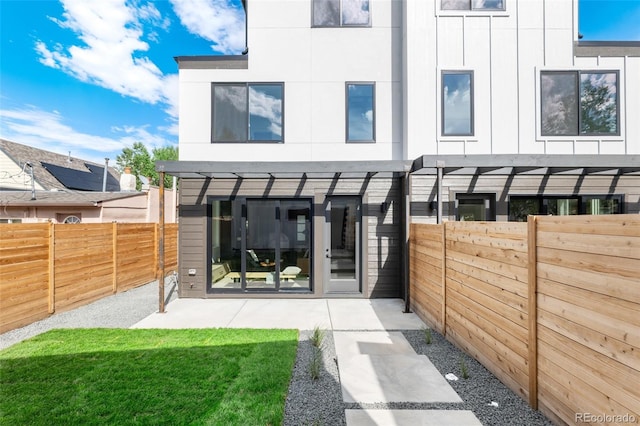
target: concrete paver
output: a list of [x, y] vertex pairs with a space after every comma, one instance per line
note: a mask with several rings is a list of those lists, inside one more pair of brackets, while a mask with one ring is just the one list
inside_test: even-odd
[[414, 426], [481, 426], [482, 424], [471, 411], [465, 410], [454, 411], [450, 410], [345, 410], [347, 424], [350, 426], [405, 426], [409, 425]]

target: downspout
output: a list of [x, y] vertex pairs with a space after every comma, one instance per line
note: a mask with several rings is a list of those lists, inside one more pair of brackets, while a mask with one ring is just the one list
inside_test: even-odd
[[165, 172], [160, 170], [159, 175], [159, 230], [158, 249], [159, 271], [159, 313], [165, 313], [165, 297], [164, 293], [165, 277], [165, 252], [164, 248], [165, 232], [165, 214], [164, 191], [164, 184]]
[[410, 313], [410, 259], [410, 175], [409, 171], [405, 171], [401, 179], [402, 191], [402, 233], [403, 243], [402, 247], [403, 269], [403, 280], [405, 303], [404, 313]]
[[442, 199], [443, 191], [443, 170], [445, 166], [445, 161], [436, 161], [437, 175], [437, 223], [440, 224], [442, 223], [442, 215], [443, 203]]

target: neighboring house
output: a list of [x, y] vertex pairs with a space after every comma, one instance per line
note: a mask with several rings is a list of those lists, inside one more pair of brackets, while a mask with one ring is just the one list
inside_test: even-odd
[[158, 171], [181, 177], [180, 207], [180, 290], [183, 297], [257, 296], [300, 297], [398, 297], [406, 286], [408, 223], [448, 220], [525, 220], [528, 214], [597, 214], [638, 213], [640, 206], [640, 43], [582, 43], [578, 38], [577, 0], [495, 1], [407, 0], [251, 0], [242, 3], [249, 9], [246, 56], [177, 56], [180, 86], [180, 162], [159, 162]]
[[[125, 175], [121, 176], [114, 168], [108, 166], [106, 188], [104, 184], [104, 166], [77, 158], [63, 155], [0, 139], [0, 223], [27, 223], [51, 221], [55, 223], [138, 222], [158, 222], [158, 188], [148, 188], [145, 192], [121, 191], [120, 181], [125, 180]], [[175, 196], [173, 191], [165, 191], [167, 211], [165, 222], [176, 222]]]

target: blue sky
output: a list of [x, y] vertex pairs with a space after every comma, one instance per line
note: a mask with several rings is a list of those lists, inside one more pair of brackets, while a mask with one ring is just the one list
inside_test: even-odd
[[[143, 0], [0, 0], [0, 137], [32, 146], [99, 162], [108, 156], [114, 164], [116, 156], [125, 147], [141, 140], [149, 149], [177, 143], [177, 111], [178, 103], [177, 68], [173, 56], [239, 53], [244, 47], [244, 17], [239, 0], [166, 0], [150, 2]], [[586, 40], [640, 40], [640, 0], [580, 0], [580, 31]]]

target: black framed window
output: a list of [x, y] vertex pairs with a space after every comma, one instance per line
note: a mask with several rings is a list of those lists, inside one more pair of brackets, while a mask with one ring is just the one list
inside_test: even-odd
[[441, 132], [443, 136], [470, 136], [474, 134], [473, 108], [474, 99], [473, 92], [473, 71], [442, 71], [442, 128]]
[[544, 71], [540, 73], [541, 81], [541, 136], [620, 135], [619, 120], [619, 101], [618, 97], [619, 87], [619, 76], [617, 71]]
[[463, 221], [495, 221], [496, 217], [496, 194], [491, 193], [487, 194], [477, 194], [456, 194], [456, 220]]
[[313, 0], [313, 13], [312, 22], [314, 27], [330, 27], [353, 26], [363, 26], [368, 27], [371, 23], [369, 0]]
[[313, 289], [311, 283], [312, 251], [312, 200], [307, 198], [282, 198], [216, 197], [210, 196], [208, 200], [209, 218], [209, 254], [211, 271], [207, 292], [278, 291], [309, 292]]
[[509, 221], [526, 222], [528, 215], [572, 215], [585, 214], [592, 215], [619, 214], [623, 213], [623, 195], [613, 195], [553, 196], [532, 195], [530, 196], [510, 196], [509, 201]]
[[505, 0], [441, 0], [441, 9], [444, 10], [491, 10], [505, 10]]
[[346, 138], [347, 142], [375, 142], [375, 83], [346, 83]]
[[283, 115], [284, 83], [212, 83], [212, 142], [272, 142], [276, 143], [283, 142]]

